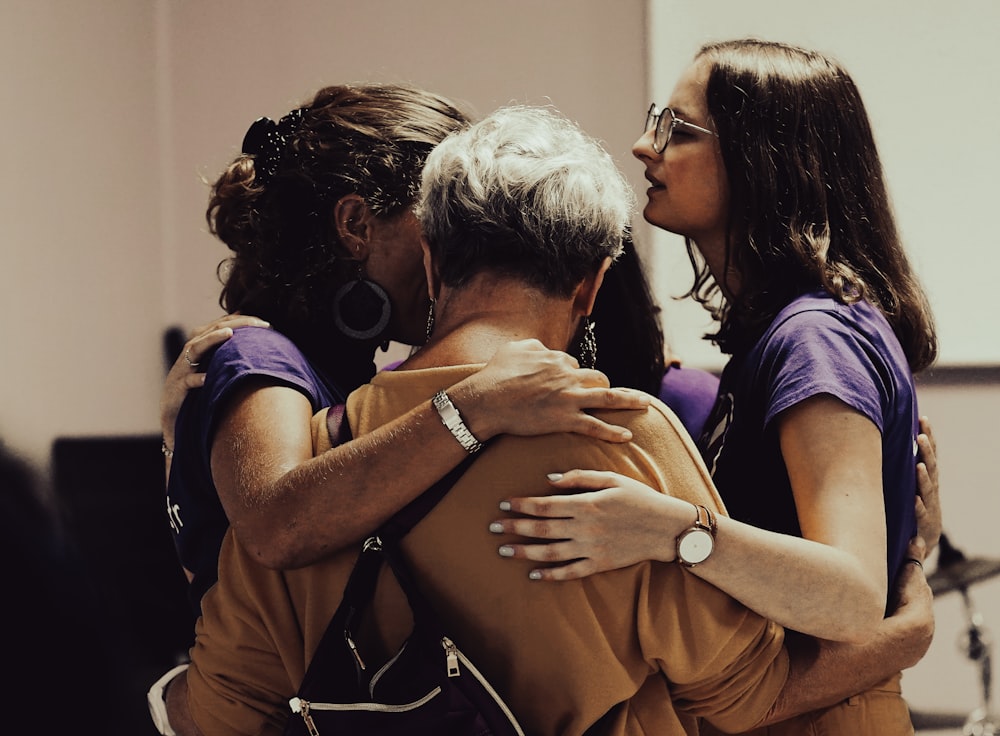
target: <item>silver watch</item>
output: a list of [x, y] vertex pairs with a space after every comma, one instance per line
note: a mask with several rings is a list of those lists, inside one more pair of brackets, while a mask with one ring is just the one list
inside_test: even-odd
[[[693, 567], [706, 561], [711, 555], [715, 547], [716, 524], [711, 511], [706, 506], [696, 505], [697, 517], [693, 525], [681, 533], [676, 540], [676, 556], [679, 563], [686, 567]], [[705, 521], [701, 520], [703, 511], [705, 516]]]
[[470, 455], [479, 451], [483, 445], [472, 433], [464, 422], [459, 412], [450, 399], [445, 391], [441, 390], [434, 395], [432, 402], [439, 415], [442, 422], [455, 438]]

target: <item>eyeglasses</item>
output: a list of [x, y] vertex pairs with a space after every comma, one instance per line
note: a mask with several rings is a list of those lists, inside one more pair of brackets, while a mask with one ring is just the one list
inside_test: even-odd
[[644, 132], [648, 132], [655, 127], [653, 149], [657, 154], [661, 154], [667, 146], [676, 128], [684, 128], [710, 135], [717, 136], [715, 132], [678, 118], [670, 107], [665, 107], [661, 112], [653, 102], [647, 113]]

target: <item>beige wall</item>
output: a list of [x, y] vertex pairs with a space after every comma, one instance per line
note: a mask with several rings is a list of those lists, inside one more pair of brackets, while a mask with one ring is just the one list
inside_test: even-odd
[[163, 326], [159, 189], [157, 131], [164, 122], [157, 116], [153, 59], [155, 32], [153, 5], [126, 0], [99, 3], [50, 0], [17, 0], [0, 4], [0, 60], [3, 106], [0, 122], [0, 220], [3, 230], [0, 258], [0, 340], [4, 380], [0, 380], [0, 435], [8, 444], [42, 461], [53, 438], [62, 433], [133, 432], [155, 428], [158, 380], [162, 377], [158, 335]]
[[642, 180], [628, 153], [644, 113], [646, 82], [642, 0], [609, 3], [598, 0], [509, 0], [505, 2], [374, 0], [363, 3], [340, 0], [117, 0], [8, 0], [0, 5], [0, 48], [5, 107], [0, 126], [4, 171], [0, 203], [3, 226], [0, 338], [6, 380], [0, 381], [0, 438], [42, 463], [55, 436], [157, 432], [162, 330], [177, 323], [188, 329], [218, 315], [216, 267], [226, 250], [205, 232], [206, 184], [236, 154], [248, 125], [259, 115], [278, 117], [325, 84], [368, 80], [412, 82], [465, 101], [483, 114], [506, 102], [552, 103], [605, 142], [638, 186]]

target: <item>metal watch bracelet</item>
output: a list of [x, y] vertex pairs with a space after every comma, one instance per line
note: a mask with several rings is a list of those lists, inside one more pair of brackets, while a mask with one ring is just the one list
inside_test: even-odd
[[474, 454], [480, 450], [483, 445], [472, 433], [464, 422], [460, 414], [444, 390], [440, 390], [434, 395], [432, 402], [444, 425], [461, 445], [469, 454]]

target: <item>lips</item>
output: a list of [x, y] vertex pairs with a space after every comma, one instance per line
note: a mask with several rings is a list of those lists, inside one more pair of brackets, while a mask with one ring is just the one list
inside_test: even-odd
[[646, 180], [651, 184], [649, 191], [652, 191], [658, 189], [664, 189], [665, 185], [653, 177], [647, 172], [645, 175]]

